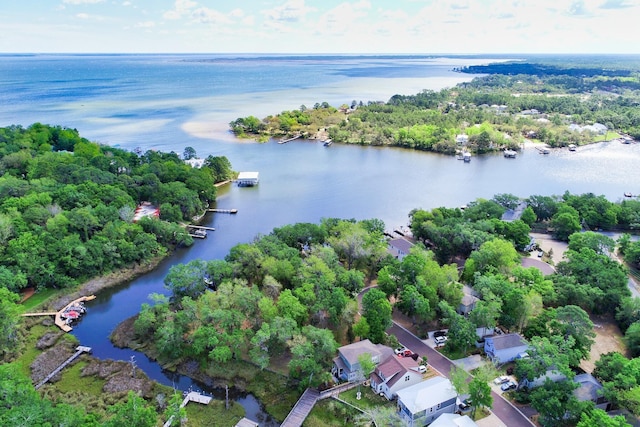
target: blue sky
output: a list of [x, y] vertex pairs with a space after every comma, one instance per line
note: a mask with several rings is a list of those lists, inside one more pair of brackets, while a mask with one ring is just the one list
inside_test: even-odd
[[640, 53], [640, 24], [636, 21], [640, 14], [640, 0], [280, 0], [5, 0], [0, 11], [0, 52], [75, 52], [160, 53], [164, 52], [251, 53], [576, 53]]

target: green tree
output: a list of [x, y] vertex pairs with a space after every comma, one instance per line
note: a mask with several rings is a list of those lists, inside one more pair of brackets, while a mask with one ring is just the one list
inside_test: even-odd
[[578, 211], [568, 205], [562, 204], [556, 213], [552, 218], [550, 224], [553, 229], [553, 235], [557, 240], [569, 241], [569, 236], [581, 230], [580, 217]]
[[475, 417], [475, 415], [477, 408], [487, 407], [490, 408], [493, 403], [493, 399], [491, 395], [491, 389], [487, 382], [484, 378], [478, 376], [474, 376], [468, 384], [468, 388], [469, 396], [473, 404], [472, 417]]
[[576, 425], [576, 427], [591, 427], [595, 426], [602, 427], [631, 427], [631, 424], [627, 423], [623, 415], [617, 415], [612, 417], [608, 415], [606, 411], [596, 408], [590, 411], [584, 412], [580, 415], [579, 421]]
[[164, 280], [165, 287], [172, 291], [174, 299], [179, 301], [182, 297], [187, 296], [192, 298], [196, 298], [203, 293], [207, 288], [207, 284], [205, 281], [207, 266], [205, 262], [201, 260], [194, 260], [186, 264], [177, 264], [172, 266]]
[[119, 427], [124, 425], [134, 427], [155, 427], [157, 424], [157, 416], [155, 410], [133, 391], [129, 391], [126, 402], [117, 404], [109, 408], [109, 412], [113, 415], [103, 424], [103, 427]]
[[374, 288], [365, 293], [362, 299], [363, 315], [366, 318], [369, 325], [369, 334], [368, 338], [375, 343], [383, 343], [386, 329], [391, 326], [391, 321], [392, 307], [384, 292]]
[[624, 340], [631, 354], [635, 357], [640, 355], [640, 322], [632, 323], [626, 331], [624, 336]]
[[573, 390], [578, 387], [578, 384], [572, 381], [562, 381], [554, 382], [547, 378], [543, 386], [535, 388], [530, 395], [532, 407], [536, 409], [539, 413], [538, 421], [544, 427], [554, 427], [564, 425], [569, 425], [579, 416], [583, 407], [574, 395]]
[[0, 355], [4, 356], [5, 355], [12, 352], [15, 349], [18, 342], [18, 326], [21, 320], [20, 314], [21, 310], [17, 304], [19, 300], [18, 295], [13, 293], [6, 289], [0, 287]]
[[183, 399], [181, 394], [174, 392], [171, 396], [168, 404], [163, 414], [168, 423], [168, 421], [171, 420], [169, 427], [174, 427], [183, 425], [187, 419], [186, 408], [181, 406]]

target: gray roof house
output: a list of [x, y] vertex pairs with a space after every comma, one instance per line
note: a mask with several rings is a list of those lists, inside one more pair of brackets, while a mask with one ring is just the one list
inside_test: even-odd
[[503, 364], [515, 360], [521, 353], [525, 353], [529, 347], [528, 345], [519, 334], [515, 333], [500, 335], [485, 338], [484, 350], [488, 358], [495, 364]]
[[397, 392], [399, 414], [408, 427], [414, 427], [427, 425], [431, 423], [443, 414], [448, 413], [453, 414], [456, 410], [457, 393], [449, 380], [443, 377], [435, 377], [404, 389]]
[[419, 366], [417, 361], [410, 357], [394, 356], [390, 357], [376, 367], [376, 369], [371, 373], [370, 380], [371, 386], [376, 394], [383, 394], [386, 398], [390, 400], [394, 398], [398, 391], [423, 381], [423, 376], [419, 371]]
[[367, 353], [371, 356], [373, 363], [377, 365], [389, 357], [395, 355], [392, 349], [381, 344], [373, 344], [370, 340], [366, 339], [361, 341], [340, 347], [338, 350], [338, 356], [333, 361], [332, 374], [340, 380], [352, 382], [359, 379], [360, 371], [360, 364], [358, 358], [361, 354]]
[[603, 385], [594, 377], [590, 374], [586, 373], [577, 375], [574, 378], [574, 382], [578, 383], [579, 387], [573, 391], [574, 394], [579, 401], [590, 401], [594, 402], [596, 408], [599, 408], [608, 411], [611, 405], [602, 394]]
[[468, 285], [464, 285], [462, 290], [463, 292], [463, 297], [459, 306], [458, 307], [457, 312], [462, 315], [466, 316], [474, 309], [476, 304], [479, 299], [477, 296], [475, 291]]
[[399, 260], [402, 261], [403, 258], [408, 255], [410, 251], [414, 244], [403, 238], [396, 238], [388, 240], [388, 252], [393, 256]]

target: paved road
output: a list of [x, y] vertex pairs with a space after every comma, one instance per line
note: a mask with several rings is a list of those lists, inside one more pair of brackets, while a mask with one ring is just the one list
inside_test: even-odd
[[[394, 322], [393, 326], [387, 332], [394, 334], [403, 345], [407, 348], [421, 356], [426, 355], [428, 358], [428, 363], [442, 374], [448, 377], [450, 371], [455, 365], [435, 350], [427, 345], [414, 335]], [[530, 420], [500, 395], [492, 391], [493, 402], [492, 411], [506, 426], [513, 427], [533, 427], [534, 425]]]

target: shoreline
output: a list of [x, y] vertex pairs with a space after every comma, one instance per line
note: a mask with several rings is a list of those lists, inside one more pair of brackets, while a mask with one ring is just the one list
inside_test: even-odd
[[165, 259], [174, 252], [170, 251], [162, 256], [157, 256], [146, 262], [100, 276], [96, 277], [85, 282], [69, 293], [64, 294], [49, 302], [45, 302], [45, 305], [50, 305], [54, 307], [63, 307], [73, 300], [86, 294], [96, 295], [105, 290], [125, 283], [152, 271]]

